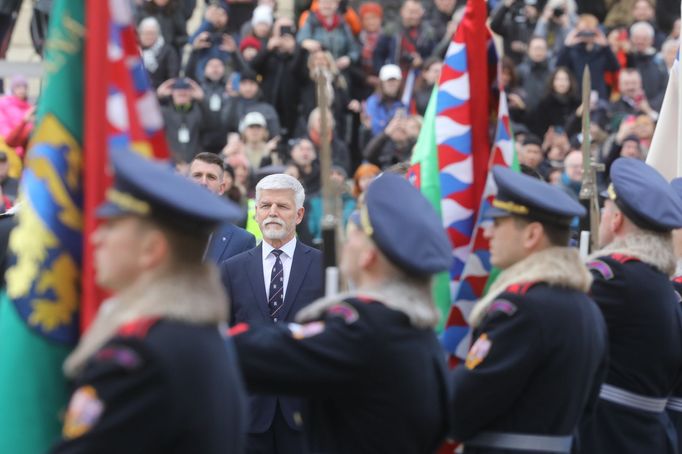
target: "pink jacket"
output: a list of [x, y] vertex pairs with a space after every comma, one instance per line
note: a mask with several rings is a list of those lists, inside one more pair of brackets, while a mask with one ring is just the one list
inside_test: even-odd
[[28, 102], [11, 95], [8, 95], [0, 97], [0, 135], [4, 138], [22, 122], [27, 112], [31, 109], [32, 105]]

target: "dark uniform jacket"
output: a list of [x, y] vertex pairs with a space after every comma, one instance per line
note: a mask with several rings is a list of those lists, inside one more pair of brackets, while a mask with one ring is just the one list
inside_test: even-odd
[[435, 452], [447, 431], [447, 406], [444, 355], [432, 328], [419, 329], [412, 324], [405, 312], [390, 308], [378, 300], [356, 296], [338, 297], [321, 305], [317, 303], [305, 310], [314, 320], [304, 324], [249, 327], [243, 324], [233, 327], [234, 339], [243, 373], [250, 388], [258, 392], [289, 393], [308, 397], [308, 407], [304, 417], [306, 435], [311, 453], [377, 453], [427, 454]]
[[158, 454], [183, 453], [223, 454], [243, 452], [246, 420], [246, 400], [231, 341], [224, 342], [216, 326], [202, 326], [161, 319], [142, 319], [121, 327], [116, 335], [94, 354], [76, 381], [76, 389], [67, 413], [63, 441], [51, 451], [55, 454], [95, 453]]
[[[506, 450], [478, 443], [477, 438], [486, 433], [506, 433], [537, 436], [570, 437], [575, 434], [580, 418], [595, 402], [606, 368], [606, 328], [598, 307], [584, 292], [589, 286], [590, 279], [576, 252], [563, 248], [555, 248], [535, 254], [501, 273], [502, 291], [491, 298], [472, 337], [472, 346], [465, 362], [453, 371], [453, 434], [456, 439], [464, 441], [465, 453], [547, 452], [534, 443], [536, 449], [528, 451], [522, 449]], [[573, 268], [566, 269], [567, 275], [556, 277], [557, 267], [573, 263]], [[517, 283], [507, 286], [517, 271], [525, 269]], [[536, 282], [522, 279], [536, 274], [541, 280]], [[532, 271], [544, 266], [549, 271]]]
[[[677, 441], [678, 451], [682, 446], [682, 381], [679, 380], [669, 399], [666, 409], [668, 416], [671, 420], [677, 436]], [[673, 278], [672, 282], [679, 301], [682, 303], [682, 275], [678, 275]]]
[[[605, 384], [647, 398], [665, 399], [671, 394], [678, 379], [682, 365], [682, 324], [678, 299], [666, 273], [665, 256], [670, 254], [669, 267], [674, 268], [672, 245], [662, 244], [651, 234], [651, 239], [639, 245], [639, 253], [607, 252], [589, 263], [594, 279], [591, 294], [601, 309], [607, 324], [609, 336], [609, 368]], [[670, 423], [665, 411], [644, 411], [606, 397], [603, 390], [594, 417], [582, 430], [583, 453], [677, 453], [675, 434], [670, 432]]]

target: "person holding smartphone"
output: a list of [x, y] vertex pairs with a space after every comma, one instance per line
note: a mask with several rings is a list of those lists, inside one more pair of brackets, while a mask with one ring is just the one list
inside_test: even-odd
[[567, 35], [563, 48], [557, 57], [556, 66], [565, 66], [576, 76], [580, 93], [582, 89], [582, 76], [584, 67], [588, 64], [592, 75], [590, 87], [598, 92], [601, 99], [608, 99], [609, 93], [603, 75], [606, 71], [616, 71], [620, 69], [620, 65], [607, 42], [606, 37], [599, 27], [599, 21], [594, 15], [584, 14], [579, 17], [576, 27]]
[[298, 116], [298, 107], [301, 95], [301, 81], [306, 75], [306, 56], [300, 45], [295, 40], [296, 31], [293, 21], [289, 18], [283, 17], [276, 20], [273, 27], [273, 34], [268, 40], [265, 49], [258, 53], [251, 62], [251, 67], [258, 73], [262, 75], [261, 90], [265, 100], [275, 108], [281, 123], [282, 128], [281, 132], [284, 144], [290, 138], [296, 127]]

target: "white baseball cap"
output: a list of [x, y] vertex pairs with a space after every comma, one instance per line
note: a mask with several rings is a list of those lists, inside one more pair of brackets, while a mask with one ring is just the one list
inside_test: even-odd
[[255, 111], [246, 114], [243, 118], [241, 122], [239, 127], [240, 133], [243, 133], [245, 129], [251, 126], [257, 126], [266, 127], [267, 125], [266, 119], [262, 113]]
[[397, 65], [393, 64], [387, 64], [382, 67], [379, 73], [379, 77], [381, 81], [386, 81], [392, 79], [402, 80], [402, 74], [401, 70]]

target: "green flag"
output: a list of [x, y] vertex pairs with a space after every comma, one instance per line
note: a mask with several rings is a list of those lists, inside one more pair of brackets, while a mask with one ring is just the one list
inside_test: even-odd
[[78, 315], [82, 242], [82, 160], [84, 0], [55, 0], [52, 7], [45, 56], [46, 74], [38, 108], [38, 117], [29, 148], [21, 185], [18, 223], [11, 235], [9, 245], [13, 260], [6, 274], [7, 288], [0, 296], [0, 401], [0, 452], [25, 454], [44, 453], [59, 437], [68, 397], [68, 390], [62, 370], [62, 363], [78, 339]]
[[[417, 179], [417, 185], [424, 196], [428, 199], [439, 215], [442, 215], [441, 208], [441, 191], [436, 136], [435, 126], [438, 86], [436, 85], [433, 90], [424, 116], [421, 129], [413, 152], [411, 161], [412, 167], [411, 172], [417, 173], [411, 177]], [[442, 272], [435, 276], [432, 292], [435, 303], [441, 315], [436, 332], [441, 332], [446, 321], [451, 307], [450, 277], [448, 272]]]

